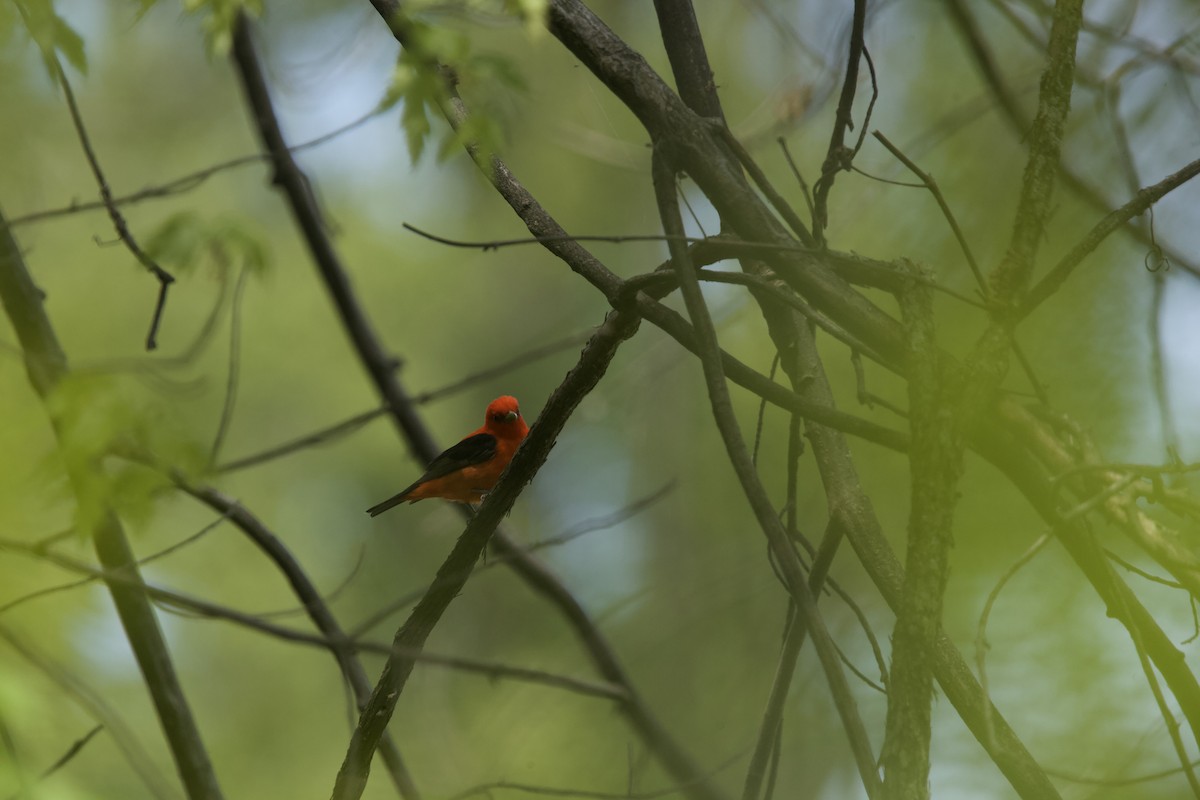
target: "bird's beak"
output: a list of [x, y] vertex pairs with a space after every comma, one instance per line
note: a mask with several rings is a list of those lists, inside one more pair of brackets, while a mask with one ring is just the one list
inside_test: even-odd
[[515, 422], [519, 417], [519, 413], [515, 411], [510, 411], [504, 415], [503, 419], [507, 422]]

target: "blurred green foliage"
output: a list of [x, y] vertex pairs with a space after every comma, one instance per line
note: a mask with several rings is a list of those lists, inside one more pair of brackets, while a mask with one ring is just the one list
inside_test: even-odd
[[[472, 242], [523, 237], [527, 232], [459, 150], [466, 138], [497, 152], [568, 230], [582, 234], [656, 234], [647, 139], [635, 120], [539, 24], [546, 4], [533, 0], [416, 8], [417, 47], [402, 53], [367, 2], [188, 0], [183, 3], [18, 0], [0, 7], [0, 199], [76, 373], [53, 400], [80, 450], [59, 452], [7, 326], [0, 326], [0, 523], [3, 539], [31, 544], [67, 528], [84, 529], [102, 500], [130, 521], [138, 555], [156, 554], [217, 520], [153, 470], [120, 455], [128, 447], [217, 485], [260, 516], [297, 555], [348, 629], [428, 582], [461, 528], [459, 515], [431, 501], [369, 520], [362, 511], [420, 473], [385, 418], [345, 437], [254, 468], [223, 474], [218, 467], [379, 405], [263, 161], [252, 161], [122, 208], [135, 237], [179, 279], [169, 293], [158, 353], [140, 351], [158, 287], [115, 238], [103, 209], [69, 211], [98, 194], [42, 52], [65, 59], [99, 158], [118, 197], [254, 152], [257, 140], [226, 56], [234, 14], [251, 11], [288, 141], [303, 143], [376, 110], [370, 120], [300, 155], [359, 295], [412, 393], [431, 391], [602, 321], [607, 303], [536, 245], [486, 250], [444, 248], [400, 228], [402, 222]], [[647, 324], [578, 412], [510, 519], [519, 537], [530, 545], [675, 483], [649, 511], [541, 553], [596, 617], [651, 707], [729, 794], [737, 793], [774, 670], [786, 603], [714, 430], [697, 363]], [[1002, 594], [990, 622], [989, 683], [995, 699], [1041, 763], [1072, 774], [1111, 777], [1171, 768], [1174, 757], [1127, 638], [1053, 542]], [[671, 782], [606, 704], [548, 688], [419, 666], [390, 727], [427, 798], [446, 798], [477, 784], [500, 780], [610, 792], [654, 790]], [[331, 788], [353, 720], [329, 654], [163, 607], [163, 626], [228, 797], [320, 797]], [[937, 4], [880, 4], [868, 34], [881, 94], [872, 122], [937, 179], [986, 270], [1004, 256], [1024, 147], [991, 106], [955, 32]], [[0, 628], [16, 632], [106, 703], [105, 729], [38, 789], [43, 798], [139, 798], [175, 780], [152, 710], [106, 593], [94, 583], [7, 607], [12, 600], [80, 577], [0, 546]], [[784, 135], [810, 183], [823, 162], [849, 11], [822, 2], [697, 3], [729, 123], [795, 208], [805, 202], [773, 138]], [[1115, 236], [1020, 337], [1057, 406], [1077, 417], [1114, 459], [1162, 460], [1147, 367], [1150, 283], [1138, 245]], [[431, 639], [429, 649], [588, 677], [594, 671], [558, 614], [498, 566], [474, 577]], [[975, 289], [957, 245], [927, 192], [843, 173], [831, 197], [830, 246], [881, 258], [911, 257], [961, 294]], [[1043, 530], [1033, 512], [989, 466], [972, 457], [964, 479], [945, 626], [970, 659], [986, 593]], [[16, 747], [0, 754], [0, 798], [47, 767], [96, 724], [97, 712], [0, 637], [0, 716]], [[148, 581], [300, 628], [307, 624], [285, 582], [236, 530], [226, 524], [145, 569]], [[816, 660], [805, 649], [788, 704], [777, 796], [848, 798], [861, 793]], [[511, 392], [531, 422], [578, 352], [570, 347], [421, 406], [443, 444], [477, 427], [488, 399]], [[942, 700], [935, 707], [935, 797], [1009, 797], [1010, 789]], [[896, 549], [902, 552], [908, 505], [907, 460], [856, 442], [864, 483]], [[759, 312], [741, 288], [707, 288], [725, 348], [765, 373], [773, 356]], [[1135, 129], [1144, 184], [1179, 166], [1176, 138], [1195, 135], [1183, 112], [1165, 122], [1147, 112]], [[1079, 90], [1068, 159], [1102, 181], [1114, 154], [1091, 95]], [[649, 3], [595, 2], [596, 10], [664, 75], [669, 73]], [[988, 30], [1025, 111], [1033, 110], [1040, 54], [1000, 23]], [[886, 651], [892, 616], [848, 551], [838, 556], [833, 575], [858, 600]], [[779, 506], [784, 503], [787, 417], [768, 408], [757, 464]], [[978, 309], [939, 296], [940, 341], [954, 354], [968, 353], [984, 323]], [[852, 613], [832, 596], [820, 602], [847, 658], [876, 680], [873, 655]], [[1049, 265], [1098, 218], [1063, 190], [1044, 248]], [[822, 341], [842, 408], [897, 428], [903, 419], [856, 403], [854, 370], [842, 347]], [[598, 244], [591, 249], [622, 277], [652, 270], [666, 255], [659, 244]], [[482, 112], [456, 136], [440, 116], [447, 88], [429, 58], [453, 65], [468, 104]], [[1191, 630], [1188, 602], [1163, 586], [1136, 587], [1177, 642]], [[816, 540], [827, 522], [819, 477], [806, 457], [798, 490], [802, 530]], [[869, 136], [856, 165], [888, 180], [912, 180]], [[1143, 39], [1194, 24], [1194, 7], [1165, 0]], [[72, 496], [63, 477], [67, 458], [95, 465], [93, 495]], [[904, 383], [868, 363], [869, 390], [905, 406]], [[854, 684], [869, 730], [881, 732], [886, 702], [870, 687]], [[686, 182], [696, 232], [716, 233], [720, 222]], [[1137, 787], [1137, 797], [1179, 797], [1179, 776]], [[758, 402], [738, 389], [734, 397], [745, 432], [753, 431]], [[237, 402], [214, 464], [211, 445], [230, 391]], [[372, 625], [367, 638], [386, 643], [405, 611]], [[1083, 53], [1090, 69], [1110, 66], [1098, 36]], [[89, 544], [77, 535], [56, 547], [90, 562]], [[1129, 797], [1123, 788], [1083, 792], [1065, 782], [1065, 796]], [[378, 766], [366, 796], [395, 796]], [[242, 268], [253, 274], [236, 309], [233, 286]], [[1186, 224], [1158, 228], [1186, 246]], [[1195, 452], [1196, 426], [1183, 426], [1185, 452]], [[1188, 376], [1175, 376], [1178, 398], [1195, 389]], [[1105, 544], [1138, 557], [1116, 533]], [[432, 138], [440, 158], [420, 158]], [[1015, 371], [1008, 388], [1030, 391]], [[20, 222], [50, 208], [64, 214]], [[373, 679], [382, 661], [364, 657]]]

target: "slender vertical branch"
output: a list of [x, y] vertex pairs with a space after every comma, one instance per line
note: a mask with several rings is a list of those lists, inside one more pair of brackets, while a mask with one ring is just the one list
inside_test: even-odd
[[1060, 164], [1062, 141], [1074, 83], [1076, 43], [1082, 20], [1083, 0], [1057, 0], [1047, 48], [1047, 64], [1041, 79], [1038, 111], [1029, 134], [1029, 154], [1024, 173], [1012, 234], [1006, 255], [989, 277], [995, 298], [1003, 305], [1018, 302], [1026, 291], [1050, 213], [1054, 187]]
[[864, 37], [867, 0], [854, 0], [854, 6], [845, 73], [827, 153], [820, 175], [814, 187], [814, 232], [819, 242], [825, 242], [824, 232], [828, 224], [827, 200], [838, 172], [848, 169], [854, 150], [845, 145], [845, 133], [853, 127], [853, 106], [857, 88], [859, 66], [864, 50]]
[[[175, 669], [121, 522], [110, 508], [103, 508], [91, 532], [96, 553], [105, 570], [113, 575], [105, 580], [129, 642], [150, 693], [173, 758], [189, 797], [193, 800], [218, 800], [223, 797], [210, 761]], [[32, 386], [48, 407], [55, 389], [68, 376], [67, 359], [43, 306], [43, 298], [26, 268], [15, 239], [0, 214], [0, 300], [17, 335]], [[78, 497], [87, 492], [95, 465], [80, 463], [78, 459], [66, 458], [68, 476]], [[63, 419], [47, 408], [60, 448], [66, 449], [73, 447]]]
[[940, 630], [944, 592], [949, 569], [949, 554], [953, 539], [953, 519], [965, 443], [957, 419], [959, 402], [938, 363], [931, 296], [928, 290], [915, 284], [901, 299], [910, 331], [909, 409], [913, 441], [911, 452], [911, 501], [906, 559], [906, 575], [895, 627], [885, 743], [882, 758], [888, 800], [922, 800], [929, 797], [928, 783], [933, 671], [933, 647]]
[[[271, 102], [265, 79], [251, 35], [249, 20], [240, 13], [234, 26], [232, 56], [263, 145], [272, 160], [274, 182], [287, 196], [289, 205], [320, 274], [339, 312], [339, 318], [389, 410], [393, 421], [405, 436], [419, 439], [428, 450], [435, 451], [432, 438], [420, 422], [413, 404], [395, 377], [396, 361], [384, 351], [353, 291], [348, 277], [326, 233], [326, 227], [308, 179], [300, 169], [285, 141]], [[397, 789], [406, 800], [418, 800], [420, 795], [411, 775], [394, 745], [388, 743], [384, 750], [389, 773]]]

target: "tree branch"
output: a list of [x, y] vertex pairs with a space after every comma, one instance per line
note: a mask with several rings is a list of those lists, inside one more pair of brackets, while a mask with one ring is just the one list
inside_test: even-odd
[[824, 232], [828, 224], [827, 202], [829, 193], [839, 172], [849, 168], [850, 161], [853, 157], [853, 151], [845, 145], [845, 133], [853, 127], [853, 105], [857, 87], [859, 67], [864, 51], [864, 35], [867, 0], [854, 0], [854, 6], [845, 73], [826, 157], [823, 163], [821, 174], [814, 187], [814, 229], [819, 242], [825, 242]]
[[[115, 513], [105, 504], [90, 530], [97, 555], [106, 571], [125, 580], [105, 579], [116, 609], [147, 686], [184, 787], [192, 800], [219, 800], [222, 796], [212, 766], [180, 683], [123, 528]], [[21, 344], [30, 383], [44, 403], [61, 450], [72, 448], [66, 421], [52, 407], [51, 401], [58, 386], [68, 375], [67, 360], [44, 309], [42, 296], [25, 266], [15, 239], [0, 213], [0, 299]], [[95, 465], [69, 456], [66, 460], [68, 475], [77, 497], [87, 494]]]
[[390, 719], [415, 663], [408, 653], [420, 652], [427, 638], [453, 600], [461, 591], [493, 532], [511, 508], [520, 492], [544, 462], [558, 435], [577, 405], [597, 384], [620, 345], [636, 331], [638, 318], [615, 311], [597, 331], [584, 349], [579, 361], [552, 395], [497, 485], [488, 495], [442, 565], [429, 589], [393, 638], [397, 652], [389, 657], [379, 681], [362, 713], [336, 781], [332, 796], [337, 800], [356, 800], [365, 788], [373, 752]]
[[929, 797], [928, 777], [931, 734], [932, 670], [933, 646], [939, 635], [953, 533], [953, 519], [958, 500], [957, 484], [962, 470], [964, 443], [958, 416], [961, 412], [957, 388], [950, 384], [939, 363], [931, 297], [926, 289], [915, 286], [900, 300], [910, 332], [909, 410], [913, 441], [910, 450], [911, 500], [905, 568], [906, 573], [894, 630], [885, 743], [882, 755], [886, 796], [895, 800], [922, 800]]
[[70, 84], [62, 67], [56, 56], [51, 55], [57, 80], [63, 91], [74, 126], [88, 162], [99, 188], [102, 200], [120, 240], [140, 264], [159, 281], [159, 292], [145, 344], [146, 350], [151, 351], [157, 349], [157, 335], [165, 305], [168, 289], [175, 280], [174, 276], [163, 268], [143, 250], [131, 233], [125, 220], [114, 201], [112, 193], [92, 147]]
[[1028, 293], [1017, 312], [1016, 319], [1022, 319], [1031, 313], [1060, 288], [1077, 266], [1109, 236], [1134, 218], [1142, 214], [1164, 196], [1193, 178], [1200, 173], [1200, 158], [1155, 184], [1142, 188], [1128, 202], [1104, 216]]
[[[681, 292], [696, 331], [710, 404], [732, 465], [749, 503], [787, 580], [789, 589], [811, 634], [867, 794], [872, 798], [880, 797], [880, 784], [869, 740], [846, 681], [832, 640], [818, 612], [799, 561], [755, 472], [733, 414], [724, 376], [716, 334], [699, 286], [699, 281], [681, 242], [673, 241], [669, 245], [674, 266], [679, 276]], [[683, 229], [675, 194], [674, 170], [666, 163], [663, 151], [656, 148], [653, 161], [655, 194], [665, 233], [678, 236]]]
[[1083, 0], [1057, 0], [1047, 50], [1047, 64], [1041, 79], [1038, 111], [1029, 134], [1029, 157], [1026, 164], [1012, 235], [1006, 255], [989, 277], [993, 296], [1001, 305], [1014, 305], [1020, 302], [1028, 286], [1050, 211], [1054, 186], [1059, 170], [1062, 142], [1074, 82], [1076, 45], [1082, 18]]
[[[248, 537], [281, 572], [300, 601], [311, 622], [326, 640], [344, 678], [354, 693], [356, 710], [360, 712], [370, 696], [371, 686], [365, 670], [355, 654], [349, 640], [317, 589], [298, 562], [279, 538], [241, 503], [211, 487], [194, 485], [176, 472], [171, 476], [179, 488], [195, 499], [223, 515]], [[419, 798], [419, 792], [391, 735], [385, 734], [380, 743], [381, 754], [399, 793], [405, 798]]]

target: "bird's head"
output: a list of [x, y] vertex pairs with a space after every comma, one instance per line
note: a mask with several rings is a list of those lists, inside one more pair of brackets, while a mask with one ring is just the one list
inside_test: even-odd
[[528, 430], [521, 416], [517, 399], [511, 396], [501, 396], [490, 403], [487, 409], [486, 423], [492, 427], [511, 430], [522, 429]]

